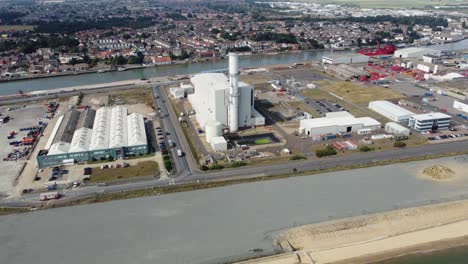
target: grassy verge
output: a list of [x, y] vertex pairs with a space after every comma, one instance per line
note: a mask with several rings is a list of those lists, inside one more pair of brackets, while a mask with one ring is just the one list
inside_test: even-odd
[[123, 168], [115, 168], [101, 169], [97, 167], [93, 168], [93, 172], [90, 178], [89, 182], [108, 182], [117, 180], [121, 179], [125, 179], [142, 176], [156, 175], [159, 171], [158, 164], [154, 161], [143, 161], [135, 165], [129, 167]]
[[0, 207], [0, 215], [4, 215], [20, 213], [28, 212], [31, 210], [28, 208], [22, 208], [4, 207]]

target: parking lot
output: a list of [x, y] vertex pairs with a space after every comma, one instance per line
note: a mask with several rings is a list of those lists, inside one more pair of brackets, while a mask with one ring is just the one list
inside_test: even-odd
[[[0, 125], [0, 153], [1, 157], [0, 164], [0, 194], [11, 194], [14, 181], [20, 172], [26, 161], [25, 159], [21, 159], [9, 161], [2, 161], [5, 157], [16, 149], [21, 151], [25, 148], [24, 146], [16, 147], [10, 146], [9, 142], [15, 140], [20, 140], [27, 135], [29, 131], [20, 131], [20, 128], [36, 126], [39, 120], [43, 120], [46, 121], [44, 117], [45, 117], [47, 110], [46, 106], [42, 105], [31, 105], [24, 107], [22, 106], [9, 112], [7, 107], [1, 108], [0, 110], [3, 116], [9, 115], [12, 119], [8, 122]], [[7, 136], [13, 131], [19, 133], [12, 139], [7, 139]]]

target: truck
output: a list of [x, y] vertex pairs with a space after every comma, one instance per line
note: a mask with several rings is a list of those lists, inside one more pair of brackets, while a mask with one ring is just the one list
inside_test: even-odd
[[183, 156], [183, 152], [179, 149], [177, 149], [177, 153], [178, 157], [182, 157]]
[[55, 192], [51, 192], [41, 193], [39, 197], [40, 199], [40, 201], [46, 201], [54, 199], [59, 199], [61, 195], [58, 191], [53, 191]]

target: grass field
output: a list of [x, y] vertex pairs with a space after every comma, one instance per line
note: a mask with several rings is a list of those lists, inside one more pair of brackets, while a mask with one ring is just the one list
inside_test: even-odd
[[91, 177], [89, 182], [108, 182], [117, 180], [121, 179], [125, 179], [142, 176], [149, 176], [156, 175], [159, 171], [157, 162], [153, 161], [143, 161], [135, 165], [129, 167], [123, 168], [117, 168], [101, 169], [98, 167], [94, 167]]
[[367, 105], [370, 101], [390, 99], [397, 99], [405, 97], [396, 91], [378, 86], [362, 86], [351, 82], [333, 81], [322, 81], [320, 84], [321, 89], [323, 89], [344, 98], [346, 100], [358, 104]]
[[271, 139], [267, 137], [263, 138], [256, 139], [255, 141], [254, 141], [256, 145], [262, 145], [271, 143]]
[[457, 3], [461, 4], [464, 2], [461, 0], [450, 1], [446, 0], [395, 0], [391, 1], [385, 0], [299, 0], [303, 2], [322, 3], [349, 4], [357, 5], [363, 8], [423, 8], [427, 6], [443, 6], [448, 4], [452, 5]]
[[34, 26], [30, 25], [0, 25], [0, 31], [20, 31], [27, 30], [31, 31], [34, 30]]

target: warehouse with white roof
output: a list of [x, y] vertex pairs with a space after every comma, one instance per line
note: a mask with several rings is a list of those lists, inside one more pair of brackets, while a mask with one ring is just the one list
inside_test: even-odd
[[395, 122], [403, 123], [407, 123], [410, 118], [414, 113], [402, 107], [388, 101], [374, 101], [370, 102], [368, 107], [372, 110], [385, 117]]
[[117, 106], [112, 108], [104, 107], [97, 110], [95, 114], [94, 120], [89, 120], [89, 127], [81, 127], [74, 131], [71, 142], [59, 141], [51, 145], [49, 149], [41, 150], [37, 158], [38, 164], [40, 168], [60, 165], [65, 160], [72, 160], [75, 162], [79, 162], [104, 159], [117, 159], [123, 157], [133, 156], [148, 153], [148, 146], [146, 129], [143, 115], [137, 113], [127, 114], [127, 108], [122, 106]]
[[330, 134], [349, 133], [356, 132], [362, 129], [370, 129], [371, 131], [375, 131], [381, 129], [381, 123], [374, 119], [369, 117], [363, 117], [357, 118], [347, 112], [343, 111], [344, 112], [338, 112], [331, 114], [324, 118], [306, 119], [300, 120], [300, 124], [299, 131], [303, 134], [310, 136], [314, 136]]

